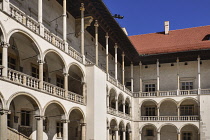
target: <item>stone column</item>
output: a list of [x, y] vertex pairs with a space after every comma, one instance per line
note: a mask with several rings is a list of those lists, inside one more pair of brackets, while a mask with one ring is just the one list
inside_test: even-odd
[[107, 95], [107, 109], [109, 109], [109, 95]]
[[123, 102], [123, 112], [125, 115], [125, 102]]
[[118, 140], [118, 129], [116, 129], [115, 132], [115, 136], [116, 140]]
[[109, 140], [109, 127], [107, 125], [107, 140]]
[[157, 132], [157, 140], [161, 140], [160, 137], [160, 132]]
[[36, 136], [36, 140], [43, 140], [43, 118], [45, 117], [41, 116], [35, 116], [36, 122], [36, 127], [37, 131]]
[[65, 94], [65, 98], [69, 97], [68, 96], [68, 78], [69, 74], [67, 73], [63, 73], [64, 77], [64, 84]]
[[159, 96], [160, 84], [160, 80], [159, 67], [159, 60], [157, 58], [157, 91]]
[[39, 32], [42, 37], [44, 37], [44, 32], [43, 19], [43, 4], [42, 6], [43, 2], [42, 0], [38, 0], [38, 18], [39, 28], [40, 26]]
[[118, 99], [116, 97], [115, 102], [115, 104], [116, 108], [115, 108], [117, 112], [118, 110]]
[[115, 78], [117, 81], [117, 49], [118, 47], [116, 42], [114, 47], [115, 49]]
[[181, 134], [182, 133], [178, 132], [178, 140], [181, 140]]
[[122, 56], [122, 84], [124, 88], [125, 86], [125, 73], [124, 60], [125, 55], [123, 51]]
[[39, 66], [39, 81], [40, 79], [39, 85], [39, 89], [43, 89], [43, 79], [44, 81], [43, 76], [43, 67], [44, 61], [40, 60], [38, 60]]
[[159, 121], [160, 115], [160, 107], [157, 108], [157, 113], [158, 119]]
[[125, 128], [121, 131], [123, 131], [123, 140], [126, 140], [126, 132]]
[[95, 25], [94, 23], [95, 29], [95, 62], [98, 67], [98, 29], [99, 25], [97, 20], [95, 20]]
[[200, 57], [199, 55], [197, 61], [198, 59], [198, 94], [200, 94], [201, 90], [201, 75], [200, 62]]
[[139, 91], [142, 92], [142, 64], [140, 60], [139, 67], [139, 80], [140, 86], [139, 84], [140, 88]]
[[82, 135], [82, 140], [86, 140], [86, 124], [85, 123], [81, 123]]
[[131, 61], [131, 92], [133, 92], [133, 63]]
[[180, 89], [180, 84], [179, 71], [179, 58], [177, 58], [177, 95], [179, 95]]
[[68, 140], [68, 124], [69, 120], [63, 119], [65, 120], [61, 120], [61, 121], [63, 124], [63, 140]]
[[81, 52], [83, 64], [85, 64], [85, 60], [84, 49], [84, 14], [85, 8], [84, 7], [84, 3], [81, 3], [81, 8], [80, 6], [81, 14]]
[[142, 136], [142, 132], [140, 132], [139, 136], [139, 140], [143, 139], [142, 138], [141, 134]]
[[7, 13], [10, 14], [10, 9], [9, 2], [10, 4], [9, 0], [2, 0], [2, 10]]
[[179, 121], [180, 119], [180, 107], [177, 107], [178, 119]]
[[7, 78], [8, 72], [8, 48], [10, 45], [9, 44], [5, 42], [1, 42], [2, 50], [2, 67], [3, 65], [2, 76], [5, 78]]
[[130, 103], [129, 108], [129, 115], [132, 116], [132, 107]]
[[109, 40], [108, 42], [109, 37], [107, 32], [105, 37], [106, 39], [106, 73], [109, 74], [109, 54], [108, 50], [109, 46], [108, 44]]
[[0, 131], [0, 135], [1, 137], [0, 136], [1, 140], [7, 140], [7, 115], [9, 114], [9, 110], [7, 110], [1, 109], [0, 112], [0, 128], [1, 126]]
[[67, 39], [67, 21], [66, 8], [66, 0], [63, 0], [63, 39], [66, 43]]

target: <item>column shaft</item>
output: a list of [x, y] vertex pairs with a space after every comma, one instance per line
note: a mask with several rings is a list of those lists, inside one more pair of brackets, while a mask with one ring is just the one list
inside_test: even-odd
[[198, 55], [198, 94], [200, 94], [201, 86], [201, 75], [200, 62], [200, 57]]
[[116, 42], [115, 47], [115, 77], [116, 81], [118, 76], [117, 75], [117, 49], [118, 47]]
[[160, 137], [160, 132], [157, 132], [157, 140], [161, 140]]
[[98, 22], [99, 21], [95, 20], [95, 25], [94, 23], [95, 29], [95, 62], [98, 67], [98, 25], [99, 27]]
[[63, 0], [63, 40], [66, 41], [67, 41], [67, 21], [66, 8], [66, 0]]
[[115, 102], [116, 104], [116, 108], [115, 108], [117, 112], [118, 110], [118, 101], [117, 98]]
[[122, 56], [122, 83], [124, 87], [125, 85], [125, 72], [124, 59], [125, 55], [123, 51]]
[[126, 140], [126, 133], [127, 132], [123, 131], [123, 140]]
[[109, 140], [109, 128], [107, 128], [107, 140]]
[[69, 122], [65, 121], [63, 123], [63, 140], [68, 140], [68, 123]]
[[39, 81], [40, 79], [39, 85], [39, 89], [43, 89], [43, 66], [44, 62], [40, 60], [39, 61]]
[[68, 97], [68, 76], [69, 74], [68, 73], [64, 73], [64, 85], [65, 93], [65, 97]]
[[115, 131], [115, 134], [116, 140], [118, 140], [118, 131], [119, 130]]
[[3, 140], [7, 140], [7, 117], [8, 111], [2, 110], [0, 112], [1, 113], [0, 116], [0, 128], [1, 126], [0, 131], [0, 139]]
[[131, 92], [133, 92], [133, 63], [131, 61]]
[[159, 81], [160, 83], [159, 72], [159, 60], [157, 60], [157, 90], [159, 93], [160, 87], [160, 86], [159, 83], [160, 85]]
[[123, 112], [125, 115], [125, 103], [123, 103]]
[[106, 39], [106, 72], [108, 75], [109, 71], [109, 56], [108, 47], [109, 49], [108, 41], [109, 37], [107, 32], [105, 37]]
[[182, 134], [178, 133], [178, 140], [181, 140], [181, 135]]
[[177, 58], [177, 95], [179, 95], [180, 89], [180, 84], [179, 71], [179, 58]]
[[81, 128], [82, 126], [82, 140], [86, 140], [86, 133], [84, 132], [86, 132], [85, 128], [87, 128], [85, 126], [87, 125], [83, 124], [82, 124]]
[[84, 7], [84, 3], [81, 3], [81, 8], [80, 6], [81, 14], [81, 51], [83, 64], [85, 64], [85, 60], [84, 49], [84, 14], [85, 8]]
[[142, 92], [142, 64], [140, 60], [139, 67], [139, 80], [140, 86], [139, 84], [140, 88], [139, 86], [139, 91]]
[[38, 22], [42, 24], [43, 17], [42, 19], [43, 15], [43, 11], [42, 13], [43, 6], [42, 5], [42, 0], [38, 0]]
[[107, 95], [107, 107], [109, 110], [109, 95]]
[[37, 124], [37, 131], [36, 136], [36, 140], [43, 140], [43, 118], [40, 116], [35, 116]]
[[8, 73], [8, 50], [9, 44], [6, 44], [4, 41], [2, 47], [3, 47], [2, 50], [2, 64], [4, 68], [3, 67], [2, 74], [2, 75], [5, 79], [7, 77]]

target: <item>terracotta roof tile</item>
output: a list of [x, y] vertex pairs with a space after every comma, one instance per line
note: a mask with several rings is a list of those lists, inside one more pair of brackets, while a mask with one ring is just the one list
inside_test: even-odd
[[169, 31], [169, 35], [165, 35], [164, 32], [154, 33], [139, 35], [129, 36], [129, 38], [138, 52], [140, 53], [138, 54], [151, 54], [170, 53], [184, 51], [194, 50], [205, 49], [209, 49], [210, 47], [210, 40], [207, 40], [203, 41], [204, 37], [209, 34], [210, 34], [210, 25], [206, 26], [205, 26], [190, 28], [177, 30], [173, 30]]

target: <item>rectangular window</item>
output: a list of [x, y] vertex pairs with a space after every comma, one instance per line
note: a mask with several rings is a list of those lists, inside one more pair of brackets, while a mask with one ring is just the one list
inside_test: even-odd
[[152, 129], [148, 129], [147, 131], [146, 129], [146, 136], [155, 136], [152, 134], [154, 134]]
[[154, 107], [147, 107], [145, 108], [146, 110], [146, 116], [155, 116], [155, 112], [156, 108]]
[[22, 110], [21, 111], [21, 125], [24, 126], [30, 126], [30, 111]]
[[180, 107], [181, 115], [184, 116], [194, 115], [194, 106], [192, 105], [185, 105]]
[[183, 140], [192, 140], [192, 133], [186, 132], [184, 133], [183, 134]]
[[31, 73], [32, 77], [39, 78], [39, 70], [38, 66], [32, 64], [31, 69]]
[[181, 82], [181, 89], [184, 90], [192, 90], [193, 88], [193, 82]]
[[56, 125], [56, 129], [57, 137], [61, 138], [62, 136], [63, 138], [63, 123], [59, 122], [57, 122]]
[[12, 69], [16, 70], [16, 59], [14, 57], [8, 56], [8, 67]]
[[151, 92], [156, 90], [156, 85], [154, 84], [145, 84], [145, 92]]
[[59, 87], [63, 88], [64, 86], [64, 78], [60, 76], [57, 75], [56, 78], [56, 85]]

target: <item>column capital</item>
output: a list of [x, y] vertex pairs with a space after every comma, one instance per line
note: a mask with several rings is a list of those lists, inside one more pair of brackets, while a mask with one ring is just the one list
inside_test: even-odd
[[6, 114], [4, 115], [11, 114], [11, 111], [6, 109], [1, 109], [0, 111], [0, 115], [3, 115]]
[[40, 60], [40, 59], [36, 61], [40, 64], [44, 64], [45, 63], [44, 60]]
[[67, 73], [63, 73], [64, 76], [69, 76], [69, 74]]
[[199, 54], [197, 60], [200, 60], [200, 57]]
[[107, 38], [108, 40], [109, 36], [107, 32], [105, 38]]
[[118, 46], [116, 42], [114, 48], [118, 48]]
[[65, 119], [61, 119], [61, 123], [69, 123], [70, 121], [71, 120]]
[[139, 65], [142, 66], [142, 62], [140, 60]]
[[0, 41], [0, 46], [3, 48], [7, 48], [11, 45], [10, 44], [3, 41], [1, 43]]
[[80, 123], [80, 126], [86, 126], [86, 123]]
[[122, 53], [122, 57], [125, 57], [125, 53], [123, 51]]
[[81, 3], [80, 11], [81, 9], [81, 11], [85, 11], [84, 4], [85, 3]]
[[36, 120], [44, 120], [45, 118], [45, 116], [36, 115], [34, 116]]
[[95, 22], [94, 26], [97, 27], [99, 26], [98, 21], [99, 20], [95, 20]]

